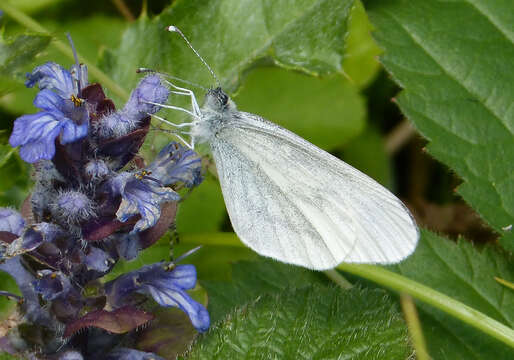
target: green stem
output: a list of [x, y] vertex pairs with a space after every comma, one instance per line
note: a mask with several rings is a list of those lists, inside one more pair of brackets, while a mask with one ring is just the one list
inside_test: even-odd
[[416, 360], [430, 360], [430, 357], [426, 348], [426, 343], [423, 335], [422, 328], [413, 298], [409, 295], [402, 293], [400, 296], [400, 301], [404, 315], [409, 331], [413, 346], [416, 352]]
[[351, 283], [337, 271], [332, 269], [333, 270], [328, 270], [324, 271], [324, 274], [335, 283], [339, 286], [344, 289], [349, 289], [353, 287], [353, 284]]
[[[478, 311], [429, 287], [378, 266], [358, 264], [341, 264], [337, 268], [344, 271], [372, 281], [396, 291], [408, 294], [415, 298], [441, 310], [482, 331], [510, 346], [514, 348], [514, 330]], [[184, 234], [181, 238], [182, 243], [200, 244], [222, 246], [244, 246], [234, 233], [210, 233], [204, 234], [200, 233], [198, 234]], [[342, 287], [346, 288], [347, 285], [343, 283]]]
[[456, 300], [433, 289], [378, 266], [359, 264], [340, 264], [338, 269], [367, 279], [394, 290], [408, 294], [415, 298], [435, 307], [486, 333], [495, 338], [514, 348], [514, 330], [476, 310]]
[[[123, 100], [128, 100], [129, 94], [108, 76], [91, 62], [79, 54], [80, 63], [81, 62], [87, 65], [89, 73], [101, 83], [103, 87], [110, 89], [115, 94]], [[17, 9], [5, 1], [3, 1], [0, 7], [7, 15], [34, 32], [40, 33], [51, 36], [51, 33], [45, 28], [33, 19]], [[74, 60], [73, 53], [69, 46], [56, 38], [52, 43], [58, 50], [71, 59]]]

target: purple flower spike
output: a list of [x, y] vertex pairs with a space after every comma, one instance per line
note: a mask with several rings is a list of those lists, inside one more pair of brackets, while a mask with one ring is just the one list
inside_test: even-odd
[[156, 105], [149, 104], [146, 102], [152, 102], [162, 104], [166, 102], [170, 93], [169, 89], [162, 84], [161, 79], [158, 75], [148, 75], [142, 79], [136, 88], [131, 94], [131, 95], [123, 110], [127, 117], [135, 120], [139, 120], [145, 117], [149, 114], [153, 114], [159, 111], [161, 107]]
[[192, 289], [196, 283], [196, 268], [192, 265], [178, 265], [172, 270], [168, 270], [163, 262], [151, 265], [145, 266], [140, 269], [121, 276], [114, 280], [106, 284], [106, 292], [109, 302], [114, 306], [119, 306], [123, 304], [124, 298], [134, 292], [142, 293], [151, 296], [160, 305], [166, 307], [177, 307], [184, 311], [189, 317], [194, 327], [200, 332], [207, 331], [210, 324], [210, 319], [207, 310], [199, 303], [195, 301], [189, 296], [185, 290]]
[[20, 236], [25, 226], [25, 222], [20, 213], [14, 210], [7, 208], [0, 208], [0, 231], [9, 232], [16, 235]]
[[126, 172], [120, 174], [111, 180], [111, 186], [113, 193], [122, 197], [122, 201], [116, 214], [117, 218], [121, 221], [124, 222], [134, 215], [140, 214], [141, 218], [134, 226], [132, 233], [136, 233], [147, 229], [155, 225], [160, 217], [161, 210], [160, 208], [162, 203], [170, 201], [176, 201], [181, 198], [176, 192], [169, 188], [164, 187], [156, 180], [148, 176], [141, 174], [134, 174]]
[[187, 187], [192, 187], [198, 185], [201, 181], [201, 159], [199, 155], [193, 151], [181, 145], [176, 142], [172, 142], [163, 148], [159, 153], [156, 158], [147, 169], [151, 174], [151, 176], [167, 186], [179, 182], [184, 182]]
[[163, 358], [153, 353], [144, 352], [132, 349], [126, 348], [119, 348], [112, 351], [108, 354], [104, 360], [164, 360]]

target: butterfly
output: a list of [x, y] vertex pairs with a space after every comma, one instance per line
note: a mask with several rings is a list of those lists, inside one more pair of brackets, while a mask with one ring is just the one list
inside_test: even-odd
[[[208, 90], [203, 107], [199, 106], [192, 91], [168, 82], [175, 93], [191, 96], [192, 111], [163, 104], [157, 104], [164, 107], [186, 111], [193, 117], [192, 122], [174, 126], [190, 126], [191, 148], [197, 143], [208, 143], [214, 159], [225, 203], [234, 230], [243, 243], [261, 255], [287, 263], [317, 270], [331, 269], [342, 262], [359, 263], [379, 263], [383, 264], [399, 262], [413, 252], [419, 239], [419, 231], [414, 219], [404, 204], [388, 190], [366, 175], [295, 134], [257, 115], [238, 110], [236, 105], [220, 87]], [[212, 70], [177, 27], [171, 26], [167, 30], [178, 32], [216, 79]]]

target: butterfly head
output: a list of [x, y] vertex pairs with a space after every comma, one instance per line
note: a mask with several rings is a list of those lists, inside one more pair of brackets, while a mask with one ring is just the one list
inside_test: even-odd
[[205, 99], [205, 103], [204, 107], [210, 110], [215, 112], [222, 113], [236, 109], [235, 105], [228, 95], [219, 87], [214, 89], [210, 89], [207, 93]]

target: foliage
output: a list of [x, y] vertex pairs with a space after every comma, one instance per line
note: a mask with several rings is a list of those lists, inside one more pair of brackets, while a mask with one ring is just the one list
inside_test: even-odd
[[321, 358], [343, 358], [349, 356], [353, 358], [368, 359], [376, 358], [387, 359], [407, 358], [410, 353], [406, 328], [400, 315], [391, 300], [381, 291], [353, 289], [345, 291], [337, 288], [326, 288], [312, 285], [302, 289], [286, 289], [274, 295], [262, 295], [252, 302], [230, 312], [222, 322], [213, 327], [207, 335], [199, 339], [188, 355], [187, 359], [223, 359], [241, 356], [254, 359], [267, 359], [272, 358], [295, 359], [300, 357], [316, 359]]
[[514, 125], [512, 113], [512, 95], [514, 91], [514, 76], [510, 68], [514, 53], [514, 40], [509, 29], [513, 19], [508, 2], [494, 1], [435, 2], [398, 0], [394, 1], [377, 1], [369, 3], [370, 15], [377, 29], [375, 35], [379, 44], [386, 51], [380, 60], [404, 90], [397, 99], [401, 109], [415, 124], [423, 136], [430, 140], [427, 150], [432, 155], [449, 166], [462, 178], [463, 182], [457, 190], [501, 236], [500, 243], [510, 251], [514, 251], [514, 232], [502, 230], [513, 223], [514, 213], [514, 166], [511, 160], [514, 156]]

